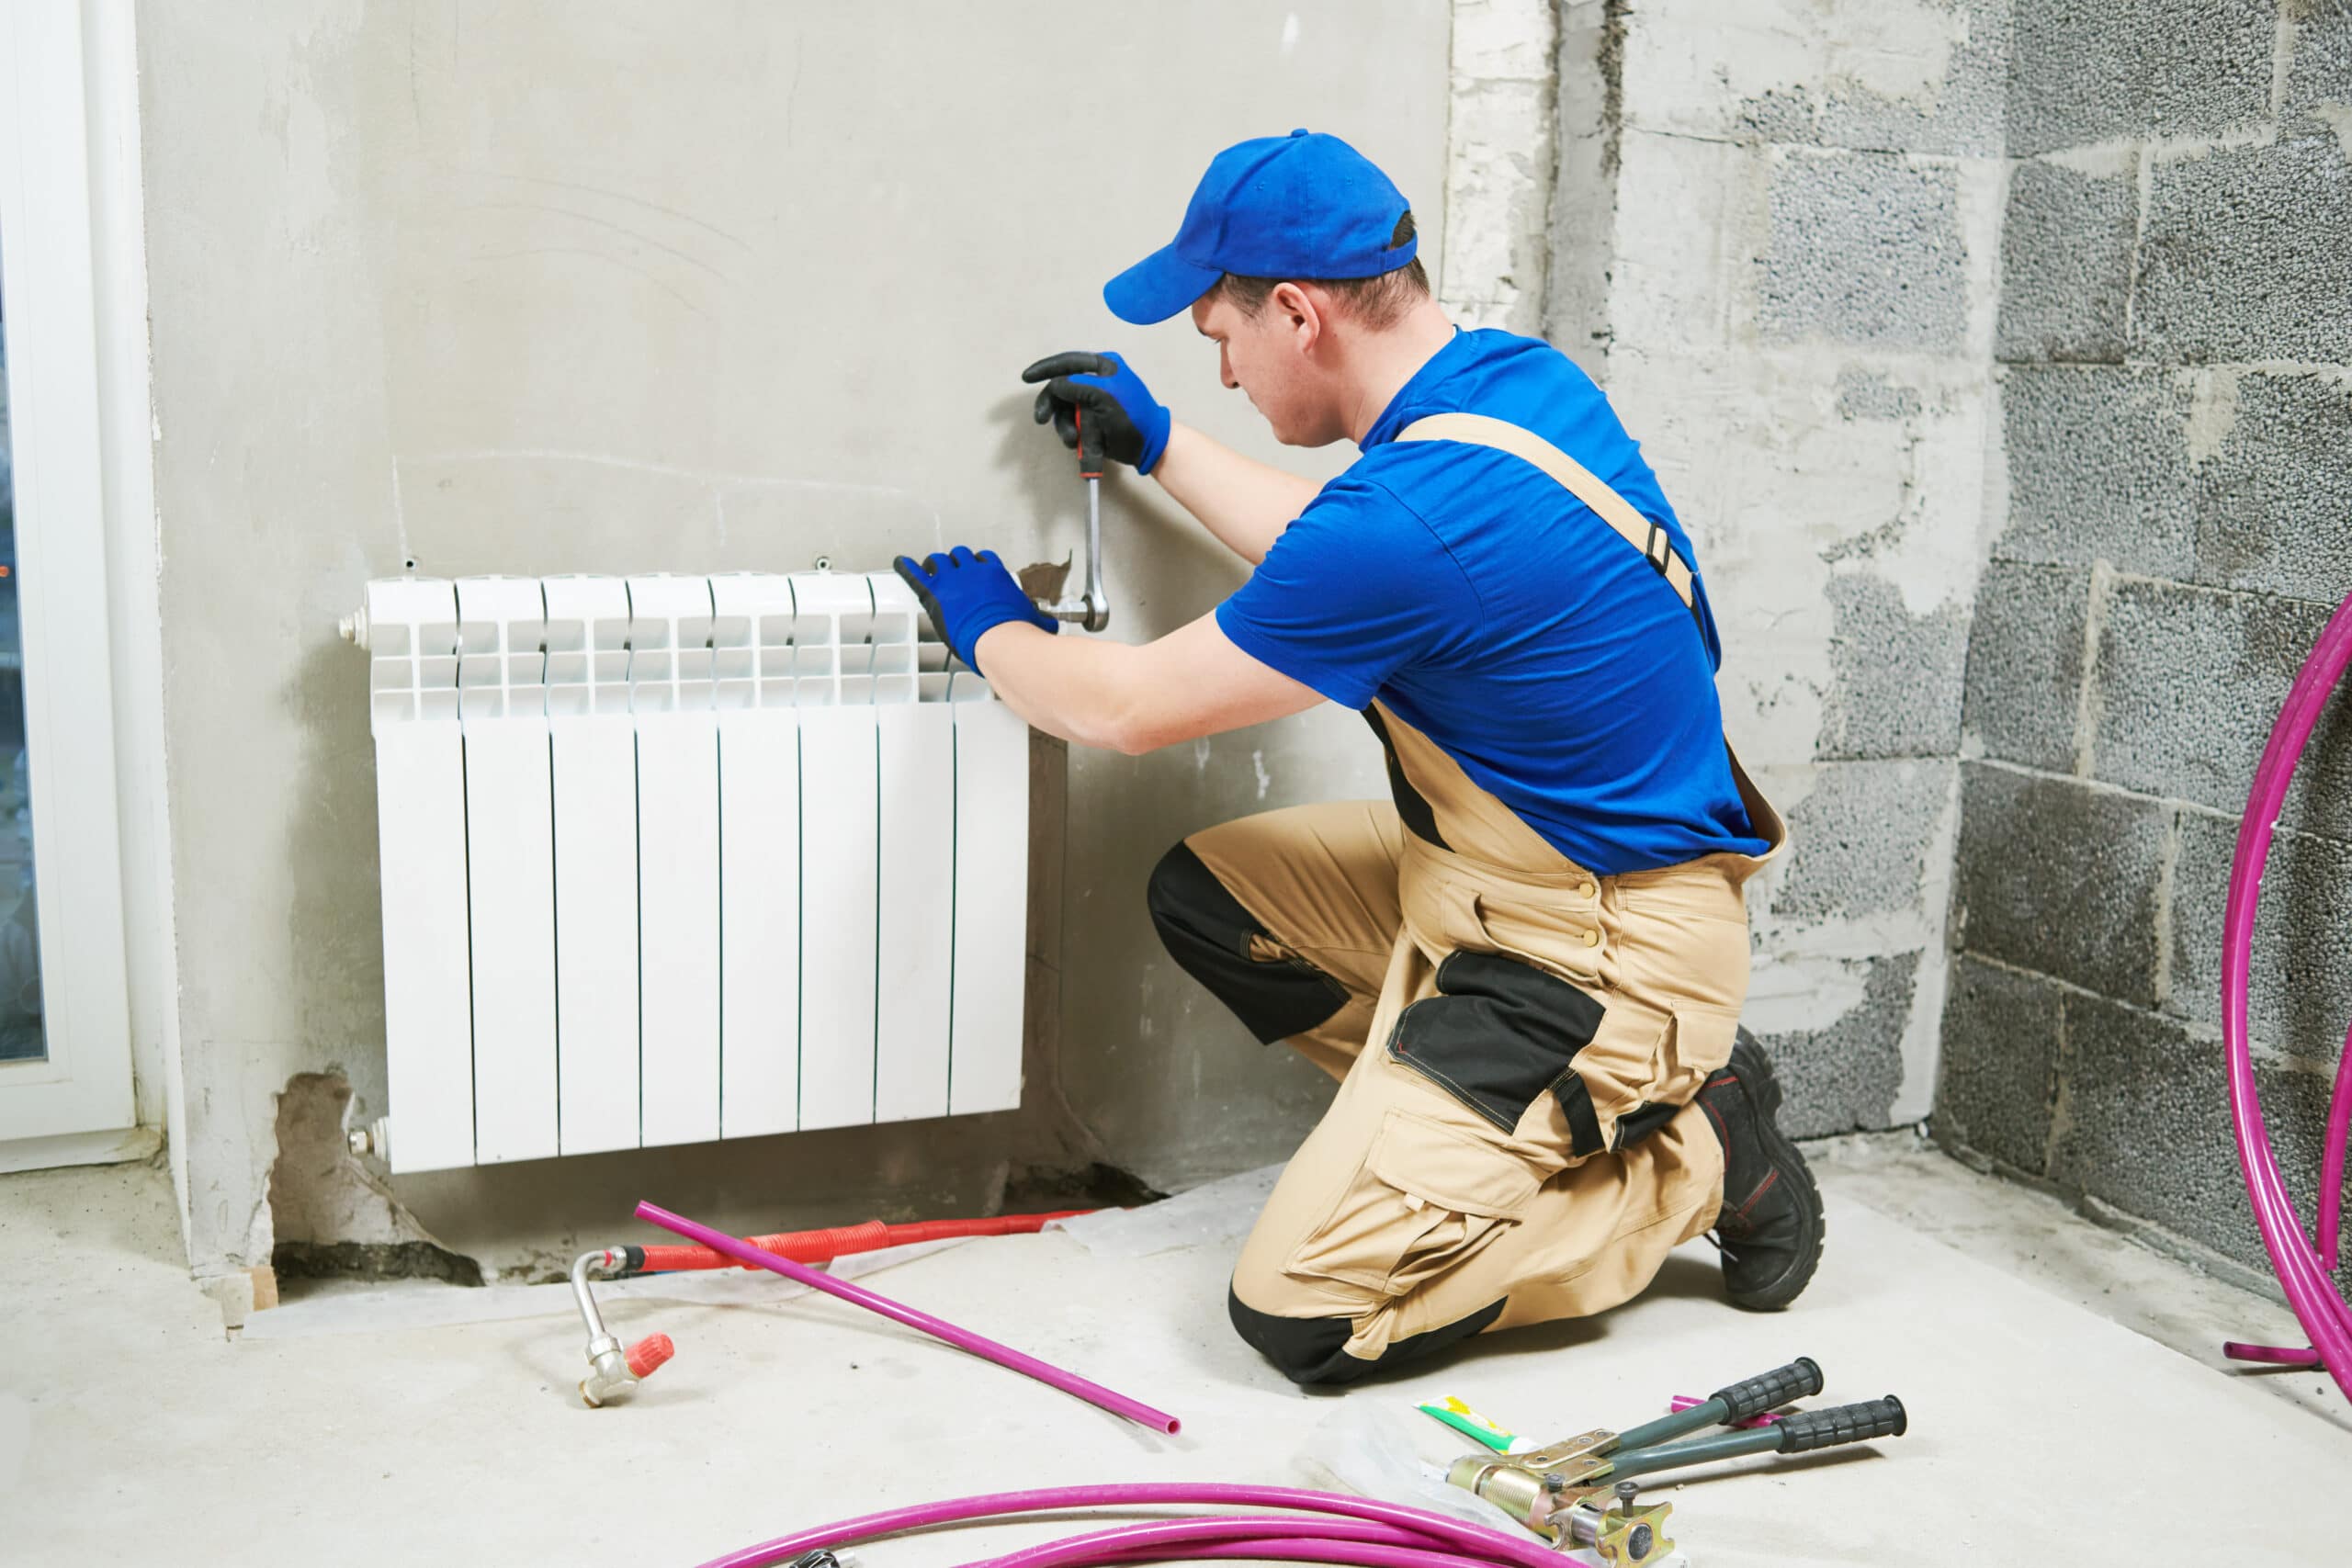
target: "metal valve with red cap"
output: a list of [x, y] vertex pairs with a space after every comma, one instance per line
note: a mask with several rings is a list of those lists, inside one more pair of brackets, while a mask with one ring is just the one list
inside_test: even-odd
[[591, 1269], [618, 1267], [622, 1261], [616, 1249], [601, 1249], [582, 1255], [572, 1266], [571, 1280], [576, 1299], [591, 1336], [587, 1349], [590, 1370], [578, 1385], [583, 1402], [594, 1409], [624, 1399], [633, 1393], [639, 1382], [650, 1376], [674, 1355], [675, 1346], [668, 1335], [656, 1332], [626, 1348], [605, 1328], [587, 1280]]

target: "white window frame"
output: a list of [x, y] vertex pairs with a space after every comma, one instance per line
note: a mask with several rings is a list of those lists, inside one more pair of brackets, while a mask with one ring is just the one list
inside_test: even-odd
[[46, 1059], [0, 1066], [0, 1143], [112, 1132], [135, 1124], [111, 656], [89, 129], [81, 6], [67, 0], [0, 0], [0, 290], [5, 290], [18, 568]]

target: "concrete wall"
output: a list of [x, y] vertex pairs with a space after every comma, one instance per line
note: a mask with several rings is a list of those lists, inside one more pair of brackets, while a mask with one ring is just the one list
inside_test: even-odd
[[2007, 0], [1914, 0], [1866, 6], [1799, 0], [1658, 0], [1565, 5], [1559, 42], [1560, 178], [1551, 209], [1549, 335], [1602, 378], [1693, 535], [1717, 609], [1726, 653], [1721, 685], [1733, 741], [1792, 823], [1794, 849], [1751, 890], [1758, 956], [1748, 1016], [1782, 1064], [1794, 1130], [1819, 1134], [1915, 1122], [1928, 1110], [1946, 972], [1943, 929], [1957, 798], [1962, 668], [1983, 547], [2008, 28]]
[[[2272, 719], [2328, 612], [2352, 587], [2352, 8], [2341, 0], [2177, 0], [2019, 9], [2007, 95], [2009, 175], [1996, 344], [2005, 499], [1979, 603], [1968, 668], [1951, 987], [1935, 1130], [1949, 1144], [2243, 1263], [2262, 1261], [2232, 1151], [2219, 1039], [2221, 920], [2238, 815]], [[2311, 1200], [2327, 1085], [2352, 1002], [2343, 936], [2352, 919], [2352, 724], [2339, 701], [2309, 757], [2269, 866], [2253, 1005], [2261, 1089], [2290, 1189]]]
[[[423, 1228], [495, 1266], [543, 1262], [613, 1223], [643, 1192], [743, 1224], [978, 1205], [1000, 1196], [1022, 1168], [1114, 1156], [1166, 1177], [1272, 1157], [1320, 1103], [1314, 1076], [1252, 1044], [1159, 961], [1141, 910], [1142, 877], [1161, 846], [1204, 822], [1289, 801], [1378, 790], [1373, 749], [1351, 715], [1333, 713], [1145, 760], [1087, 756], [1069, 770], [1067, 941], [1055, 945], [1068, 1016], [1050, 1004], [1022, 1115], [424, 1176], [378, 1188], [320, 1153], [315, 1108], [276, 1104], [298, 1074], [341, 1075], [363, 1120], [384, 1109], [373, 779], [361, 660], [334, 632], [370, 575], [590, 570], [881, 568], [894, 552], [969, 539], [1021, 558], [1057, 558], [1079, 542], [1083, 494], [1062, 451], [1030, 424], [1018, 368], [1059, 346], [1121, 346], [1186, 417], [1246, 450], [1328, 474], [1344, 453], [1280, 454], [1186, 325], [1120, 329], [1099, 304], [1102, 279], [1170, 236], [1206, 156], [1233, 139], [1309, 124], [1343, 132], [1390, 169], [1442, 242], [1450, 16], [1439, 0], [1207, 5], [1100, 13], [1080, 29], [1057, 4], [661, 8], [625, 5], [279, 4], [229, 8], [147, 6], [139, 12], [163, 577], [162, 613], [192, 1256], [208, 1275], [267, 1262], [277, 1239], [404, 1242]], [[1147, 485], [1114, 484], [1106, 503], [1118, 637], [1148, 637], [1207, 609], [1242, 573]], [[277, 1236], [266, 1186], [280, 1126], [301, 1127], [329, 1191], [286, 1205], [313, 1235]]]

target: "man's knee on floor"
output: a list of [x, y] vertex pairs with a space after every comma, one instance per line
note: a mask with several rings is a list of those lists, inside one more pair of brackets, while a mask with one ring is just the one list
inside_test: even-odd
[[1307, 1032], [1337, 1013], [1350, 999], [1343, 985], [1304, 963], [1254, 958], [1256, 939], [1272, 940], [1269, 931], [1223, 884], [1188, 843], [1181, 841], [1164, 855], [1148, 880], [1148, 909], [1166, 948], [1181, 967], [1224, 1002], [1263, 1044]]
[[1285, 1317], [1259, 1311], [1243, 1302], [1237, 1288], [1228, 1291], [1228, 1315], [1240, 1337], [1293, 1382], [1305, 1386], [1340, 1384], [1356, 1381], [1377, 1363], [1347, 1356], [1343, 1348], [1353, 1334], [1351, 1321], [1342, 1317], [1307, 1318]]
[[1383, 1368], [1418, 1359], [1484, 1331], [1499, 1317], [1507, 1303], [1500, 1299], [1458, 1320], [1387, 1344], [1376, 1358], [1366, 1359], [1349, 1354], [1346, 1348], [1356, 1333], [1352, 1320], [1344, 1316], [1296, 1317], [1263, 1312], [1242, 1300], [1240, 1277], [1238, 1273], [1228, 1293], [1228, 1313], [1237, 1333], [1293, 1382], [1304, 1386], [1333, 1386], [1352, 1383]]

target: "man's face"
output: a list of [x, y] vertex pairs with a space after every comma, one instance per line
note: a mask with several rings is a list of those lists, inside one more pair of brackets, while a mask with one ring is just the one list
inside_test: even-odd
[[1280, 296], [1268, 301], [1254, 318], [1217, 290], [1193, 304], [1191, 314], [1198, 331], [1218, 345], [1222, 384], [1243, 390], [1281, 443], [1318, 447], [1345, 434], [1309, 353], [1319, 329], [1319, 322], [1305, 321], [1282, 307]]

